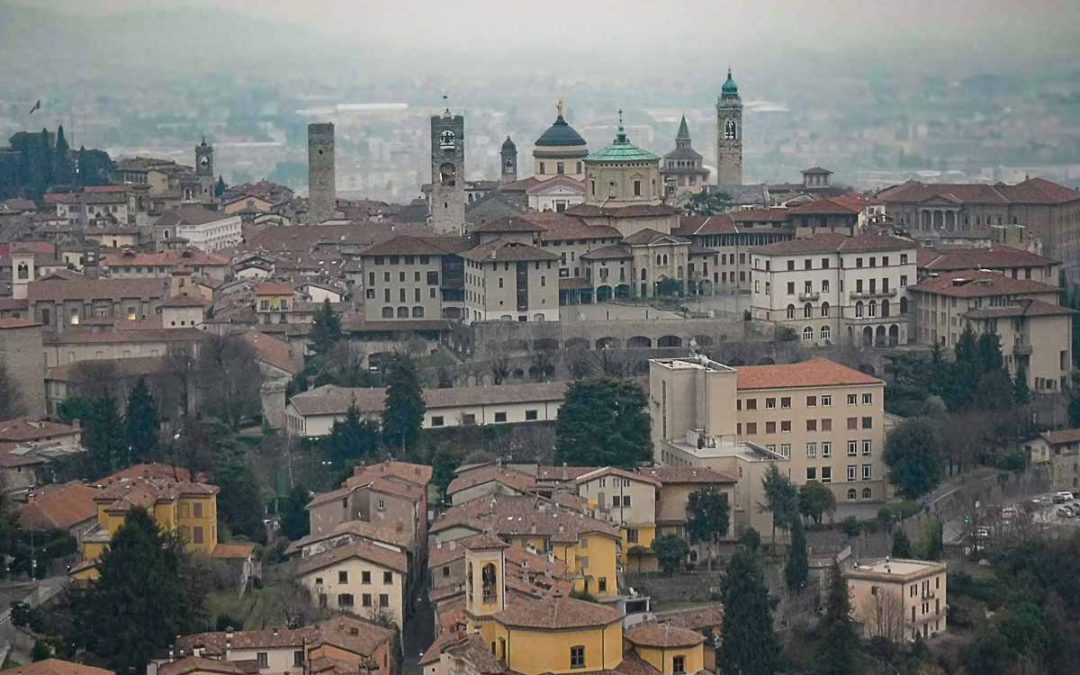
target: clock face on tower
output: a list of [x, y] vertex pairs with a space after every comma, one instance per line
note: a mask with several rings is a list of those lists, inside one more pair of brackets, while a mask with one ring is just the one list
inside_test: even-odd
[[455, 146], [455, 135], [453, 131], [449, 130], [446, 130], [440, 133], [440, 147], [445, 150], [452, 150]]

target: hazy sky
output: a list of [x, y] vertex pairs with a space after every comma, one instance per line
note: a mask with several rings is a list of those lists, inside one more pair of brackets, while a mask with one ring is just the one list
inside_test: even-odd
[[[922, 47], [955, 48], [957, 53], [1011, 51], [1021, 56], [1049, 48], [1057, 50], [1071, 42], [1080, 56], [1080, 1], [1074, 0], [468, 0], [50, 0], [47, 7], [77, 12], [122, 13], [150, 9], [193, 7], [243, 12], [316, 31], [349, 35], [362, 40], [389, 41], [404, 46], [444, 41], [499, 58], [499, 48], [523, 50], [570, 50], [576, 52], [623, 47], [627, 41], [639, 43], [643, 49], [719, 51], [756, 48], [772, 52], [792, 48], [824, 52], [857, 48], [872, 52], [885, 48], [917, 50]], [[0, 0], [37, 5], [41, 0]]]

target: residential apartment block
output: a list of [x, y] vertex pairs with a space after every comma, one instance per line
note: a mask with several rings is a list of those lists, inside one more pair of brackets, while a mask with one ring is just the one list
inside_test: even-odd
[[751, 303], [754, 318], [777, 323], [793, 330], [800, 340], [807, 343], [826, 344], [841, 342], [877, 346], [907, 344], [909, 300], [907, 288], [917, 282], [916, 243], [910, 240], [889, 236], [850, 236], [834, 233], [823, 233], [804, 238], [774, 243], [753, 250], [753, 285]]
[[731, 367], [698, 356], [682, 359], [651, 359], [649, 399], [653, 414], [654, 461], [659, 465], [705, 467], [739, 477], [735, 491], [736, 507], [752, 515], [753, 505], [761, 496], [747, 491], [760, 489], [760, 477], [772, 462], [798, 486], [814, 479], [831, 487], [839, 501], [880, 501], [888, 497], [884, 460], [884, 383], [878, 379], [822, 358], [793, 364]]
[[1043, 432], [1025, 443], [1025, 448], [1033, 465], [1049, 465], [1051, 473], [1052, 491], [1071, 491], [1080, 488], [1080, 429], [1073, 428]]
[[853, 618], [862, 626], [864, 638], [880, 637], [895, 642], [906, 642], [939, 634], [947, 630], [947, 564], [943, 562], [884, 558], [886, 559], [855, 565], [843, 571], [850, 593]]
[[1059, 392], [1067, 386], [1072, 368], [1072, 310], [1058, 304], [1060, 289], [1055, 285], [985, 270], [966, 270], [929, 278], [908, 289], [914, 301], [914, 331], [919, 343], [953, 347], [967, 326], [977, 334], [992, 333], [999, 336], [1006, 365], [1013, 376], [1022, 367], [1027, 373], [1029, 388], [1039, 392]]

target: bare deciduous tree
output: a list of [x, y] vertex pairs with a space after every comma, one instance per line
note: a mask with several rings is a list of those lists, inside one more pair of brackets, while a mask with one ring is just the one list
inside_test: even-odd
[[859, 610], [858, 615], [864, 625], [866, 636], [872, 638], [877, 637], [884, 638], [895, 643], [903, 643], [905, 630], [903, 593], [899, 591], [891, 591], [883, 587], [878, 587], [878, 591], [862, 602]]
[[244, 419], [258, 415], [261, 409], [260, 389], [261, 375], [254, 347], [242, 337], [235, 335], [225, 336], [211, 335], [201, 344], [198, 362], [198, 380], [200, 395], [201, 409], [204, 413], [218, 418], [235, 430]]
[[16, 383], [2, 362], [0, 362], [0, 420], [5, 420], [14, 418], [25, 414], [25, 408], [22, 402], [22, 396]]

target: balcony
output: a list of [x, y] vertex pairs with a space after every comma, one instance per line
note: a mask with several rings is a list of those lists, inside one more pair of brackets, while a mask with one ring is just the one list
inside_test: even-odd
[[1017, 340], [1014, 344], [1013, 349], [1013, 353], [1018, 356], [1030, 356], [1033, 351], [1033, 347], [1030, 342]]
[[799, 293], [799, 301], [815, 301], [819, 300], [820, 296], [820, 292], [815, 292], [805, 293]]
[[897, 295], [897, 289], [890, 289], [888, 290], [878, 290], [864, 291], [860, 292], [856, 291], [850, 292], [849, 297], [853, 300], [883, 298], [891, 298]]

